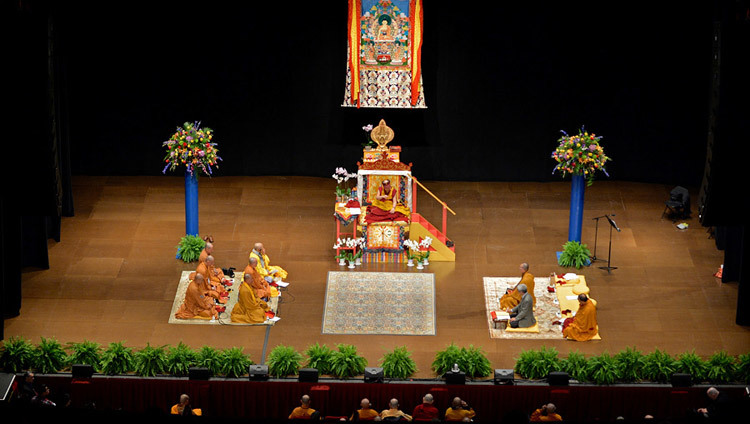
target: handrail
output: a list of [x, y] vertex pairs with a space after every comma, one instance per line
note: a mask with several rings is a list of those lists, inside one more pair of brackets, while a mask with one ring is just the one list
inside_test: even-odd
[[422, 188], [429, 194], [437, 201], [440, 203], [449, 211], [455, 216], [456, 214], [446, 203], [441, 200], [434, 194], [422, 184], [413, 176], [411, 178]]

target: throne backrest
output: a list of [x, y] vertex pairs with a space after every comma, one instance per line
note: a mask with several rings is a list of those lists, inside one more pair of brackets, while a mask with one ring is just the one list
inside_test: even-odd
[[364, 174], [360, 172], [358, 176], [358, 196], [360, 203], [364, 206], [369, 206], [378, 194], [378, 190], [381, 185], [383, 180], [389, 179], [392, 187], [396, 192], [396, 197], [397, 201], [404, 204], [411, 209], [411, 179], [408, 175], [388, 174]]

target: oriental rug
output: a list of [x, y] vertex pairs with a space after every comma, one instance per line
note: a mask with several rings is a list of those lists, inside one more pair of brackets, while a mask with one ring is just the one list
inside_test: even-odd
[[[229, 301], [225, 304], [226, 308], [225, 312], [219, 314], [219, 319], [214, 321], [203, 319], [178, 319], [174, 316], [184, 301], [185, 293], [190, 282], [189, 276], [192, 271], [183, 271], [177, 287], [176, 293], [169, 317], [168, 323], [173, 324], [221, 325], [225, 324], [241, 326], [273, 325], [275, 323], [267, 320], [265, 323], [257, 324], [235, 323], [231, 322], [231, 312], [238, 299], [239, 287], [242, 280], [242, 271], [236, 272], [233, 281], [233, 285], [228, 289], [232, 289], [229, 293]], [[276, 313], [278, 309], [278, 297], [271, 299], [268, 303], [269, 307]]]
[[416, 272], [394, 273], [372, 272], [344, 272], [330, 271], [328, 277], [322, 327], [322, 334], [377, 334], [400, 335], [435, 335], [435, 289], [434, 274]]
[[543, 277], [535, 278], [535, 288], [534, 293], [537, 300], [534, 315], [539, 326], [539, 333], [508, 332], [501, 329], [495, 329], [492, 321], [491, 312], [500, 309], [499, 299], [505, 292], [507, 288], [513, 287], [520, 281], [520, 277], [483, 277], [484, 287], [487, 323], [491, 338], [498, 339], [563, 339], [561, 325], [553, 324], [553, 322], [562, 321], [559, 303], [556, 292], [548, 292], [549, 277]]

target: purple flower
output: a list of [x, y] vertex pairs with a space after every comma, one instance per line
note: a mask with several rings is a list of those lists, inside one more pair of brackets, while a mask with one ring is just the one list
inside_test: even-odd
[[164, 168], [162, 172], [164, 175], [166, 172], [166, 171], [171, 164], [172, 163], [168, 163]]
[[592, 144], [588, 146], [588, 149], [593, 152], [594, 151], [596, 150], [596, 145], [594, 144]]
[[192, 141], [193, 137], [192, 139], [192, 136], [187, 136], [186, 139], [188, 141]]
[[202, 150], [200, 150], [199, 149], [198, 154], [200, 157], [204, 157], [205, 156], [205, 152]]

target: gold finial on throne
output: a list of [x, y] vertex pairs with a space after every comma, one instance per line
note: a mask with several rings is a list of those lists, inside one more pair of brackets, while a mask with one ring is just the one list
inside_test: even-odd
[[394, 139], [394, 131], [389, 127], [385, 123], [384, 119], [381, 119], [377, 127], [376, 127], [371, 131], [370, 136], [371, 138], [378, 146], [376, 150], [381, 151], [387, 151], [388, 149], [387, 144]]

